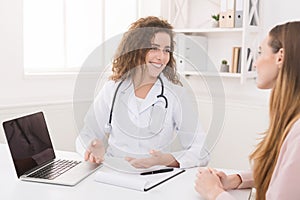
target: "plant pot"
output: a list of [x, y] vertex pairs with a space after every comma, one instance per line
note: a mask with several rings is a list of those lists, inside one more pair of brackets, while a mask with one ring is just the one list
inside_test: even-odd
[[229, 72], [229, 65], [222, 64], [220, 68], [220, 72]]
[[219, 27], [219, 21], [212, 20], [214, 21], [211, 22], [211, 26], [215, 28]]

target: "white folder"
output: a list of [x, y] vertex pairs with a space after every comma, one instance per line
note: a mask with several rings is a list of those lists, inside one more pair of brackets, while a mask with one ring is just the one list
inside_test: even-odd
[[239, 28], [243, 26], [243, 1], [245, 0], [235, 0], [235, 23], [234, 27]]
[[220, 5], [220, 27], [228, 28], [232, 28], [236, 25], [234, 24], [235, 18], [235, 0], [221, 0]]
[[221, 0], [220, 3], [220, 16], [219, 23], [219, 27], [227, 27], [227, 0]]

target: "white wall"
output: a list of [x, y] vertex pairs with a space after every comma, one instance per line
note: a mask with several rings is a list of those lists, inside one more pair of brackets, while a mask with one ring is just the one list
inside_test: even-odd
[[264, 33], [267, 33], [274, 25], [287, 22], [287, 21], [300, 20], [300, 15], [298, 7], [299, 3], [299, 1], [295, 0], [287, 0], [285, 1], [275, 0], [273, 1], [263, 1], [263, 10], [262, 14], [263, 18], [263, 23]]
[[[44, 104], [25, 105], [17, 106], [12, 106], [2, 107], [0, 110], [1, 115], [0, 116], [0, 121], [4, 121], [7, 119], [13, 118], [25, 115], [36, 112], [43, 111], [45, 115], [45, 119], [47, 123], [49, 132], [55, 148], [63, 150], [75, 150], [73, 141], [77, 134], [78, 130], [74, 123], [74, 121], [72, 117], [73, 113], [73, 108], [71, 102], [64, 102], [66, 103]], [[5, 142], [4, 137], [3, 127], [1, 126], [0, 130], [1, 136], [0, 135], [1, 142]]]
[[[268, 125], [268, 108], [269, 90], [266, 91], [257, 89], [255, 84], [255, 80], [248, 80], [245, 84], [241, 85], [239, 79], [226, 78], [222, 78], [223, 85], [224, 87], [225, 99], [223, 99], [220, 92], [216, 93], [214, 82], [220, 81], [215, 77], [206, 77], [202, 78], [194, 76], [190, 76], [187, 80], [193, 87], [194, 91], [197, 96], [199, 106], [201, 123], [208, 134], [208, 139], [209, 149], [211, 149], [211, 161], [209, 165], [213, 167], [221, 167], [239, 169], [248, 169], [249, 167], [248, 156], [253, 150], [257, 141], [257, 133], [261, 133], [265, 131]], [[220, 132], [211, 131], [217, 126], [223, 122], [223, 126]], [[213, 119], [213, 109], [216, 109], [217, 120]], [[225, 114], [224, 118], [217, 118], [222, 116], [222, 109], [225, 108]], [[212, 98], [215, 98], [215, 103], [213, 103]], [[215, 144], [216, 144], [212, 150], [211, 147]], [[215, 97], [212, 96], [214, 92]]]
[[[77, 77], [73, 75], [53, 76], [24, 77], [23, 73], [22, 36], [22, 0], [0, 0], [0, 93], [0, 121], [19, 115], [38, 110], [42, 110], [45, 112], [53, 140], [56, 148], [74, 150], [74, 139], [78, 131], [77, 127], [83, 124], [75, 124], [73, 117], [72, 104], [74, 85]], [[267, 128], [268, 120], [268, 100], [269, 92], [257, 90], [254, 81], [249, 81], [241, 86], [238, 80], [225, 78], [224, 82], [226, 98], [226, 112], [223, 130], [219, 142], [212, 153], [212, 166], [244, 169], [249, 167], [247, 157], [253, 148], [257, 137], [256, 133], [262, 132]], [[280, 22], [292, 19], [300, 19], [300, 14], [297, 9], [298, 1], [294, 0], [285, 1], [276, 0], [272, 1], [263, 1], [263, 29], [266, 34], [270, 27]], [[202, 120], [205, 128], [209, 129], [211, 114], [210, 108], [211, 104], [206, 93], [198, 89], [203, 82], [193, 78], [190, 80], [197, 92], [200, 107], [203, 111]], [[3, 135], [0, 131], [0, 142], [5, 142]]]

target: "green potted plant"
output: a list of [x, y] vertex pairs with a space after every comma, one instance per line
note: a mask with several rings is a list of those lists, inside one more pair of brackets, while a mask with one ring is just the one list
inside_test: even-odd
[[220, 72], [229, 72], [229, 65], [226, 63], [228, 63], [227, 60], [223, 59], [225, 60], [222, 60], [221, 65]]
[[213, 19], [212, 24], [213, 27], [219, 27], [219, 24], [220, 14], [212, 14], [211, 17]]

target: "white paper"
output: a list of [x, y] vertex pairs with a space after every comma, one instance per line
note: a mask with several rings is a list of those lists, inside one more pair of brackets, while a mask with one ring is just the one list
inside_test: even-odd
[[144, 191], [149, 188], [164, 181], [165, 180], [183, 171], [182, 169], [177, 169], [177, 168], [170, 172], [161, 173], [157, 174], [149, 175], [144, 175], [136, 174], [124, 173], [110, 169], [104, 166], [104, 170], [102, 167], [99, 171], [96, 172], [95, 177], [95, 181], [103, 183], [117, 186], [140, 191]]
[[143, 191], [147, 182], [147, 180], [139, 178], [139, 176], [131, 174], [120, 173], [116, 172], [108, 172], [98, 171], [95, 176], [95, 181], [108, 184], [122, 187], [136, 190]]

